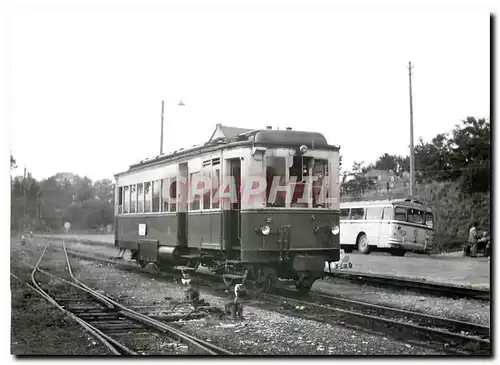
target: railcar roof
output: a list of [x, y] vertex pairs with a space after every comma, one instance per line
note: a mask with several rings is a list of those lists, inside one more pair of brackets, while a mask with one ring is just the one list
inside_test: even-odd
[[[145, 159], [131, 165], [127, 172], [151, 165], [161, 161], [165, 162], [180, 158], [185, 155], [189, 155], [195, 153], [202, 153], [208, 151], [248, 144], [260, 144], [272, 147], [280, 147], [305, 145], [312, 149], [316, 148], [321, 149], [325, 148], [339, 150], [340, 146], [329, 145], [326, 139], [321, 133], [289, 130], [256, 129], [254, 130], [243, 129], [245, 132], [233, 136], [211, 139], [204, 144], [196, 145], [186, 149], [182, 148], [168, 154], [164, 154]], [[123, 172], [115, 175], [115, 177], [119, 175], [125, 172]]]

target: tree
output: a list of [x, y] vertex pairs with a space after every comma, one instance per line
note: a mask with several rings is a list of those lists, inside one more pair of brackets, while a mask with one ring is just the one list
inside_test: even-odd
[[14, 158], [11, 152], [10, 157], [10, 169], [11, 171], [16, 168], [17, 168], [16, 160]]

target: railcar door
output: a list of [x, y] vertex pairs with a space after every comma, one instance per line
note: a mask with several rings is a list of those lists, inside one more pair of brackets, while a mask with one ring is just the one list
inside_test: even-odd
[[241, 180], [241, 159], [229, 159], [229, 174], [233, 180], [236, 188], [236, 201], [232, 201], [229, 206], [229, 209], [225, 215], [226, 218], [224, 223], [225, 229], [225, 235], [227, 239], [226, 243], [226, 247], [229, 252], [239, 251], [241, 248], [241, 243], [240, 239], [241, 235], [241, 194], [240, 190]]
[[[176, 188], [174, 195], [178, 202], [177, 225], [178, 237], [179, 243], [181, 247], [188, 247], [188, 199], [187, 198], [188, 186], [177, 183]], [[180, 176], [186, 179], [188, 178], [188, 162], [179, 164], [179, 176]]]

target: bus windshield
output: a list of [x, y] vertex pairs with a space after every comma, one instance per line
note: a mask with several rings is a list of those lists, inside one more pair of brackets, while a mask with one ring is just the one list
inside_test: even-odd
[[409, 208], [408, 211], [407, 218], [408, 222], [419, 224], [424, 224], [424, 219], [425, 215], [424, 211], [419, 210], [417, 209]]
[[431, 228], [433, 228], [433, 214], [429, 212], [426, 212], [426, 225]]
[[433, 217], [432, 213], [424, 211], [419, 209], [397, 206], [393, 209], [395, 209], [395, 220], [406, 221], [412, 223], [421, 225], [425, 225], [432, 229], [433, 225]]

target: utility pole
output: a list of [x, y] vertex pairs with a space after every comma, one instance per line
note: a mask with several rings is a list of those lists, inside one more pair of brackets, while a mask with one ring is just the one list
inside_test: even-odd
[[164, 100], [162, 100], [161, 120], [161, 133], [160, 140], [161, 138], [160, 145], [160, 155], [163, 154], [163, 138], [164, 120]]
[[410, 196], [413, 198], [415, 195], [415, 168], [414, 149], [413, 126], [413, 117], [412, 94], [412, 68], [414, 68], [409, 61], [408, 71], [409, 69], [409, 85], [410, 107]]
[[26, 164], [24, 168], [23, 182], [23, 186], [24, 204], [24, 208], [22, 224], [22, 230], [25, 231], [26, 229], [25, 225], [27, 209], [27, 201], [26, 182]]

